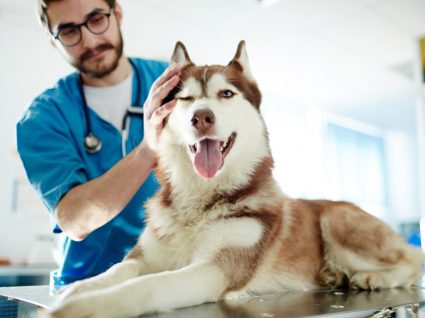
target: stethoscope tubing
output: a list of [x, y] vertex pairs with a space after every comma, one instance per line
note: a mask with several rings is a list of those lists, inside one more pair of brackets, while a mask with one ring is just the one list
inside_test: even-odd
[[[84, 138], [84, 146], [87, 153], [92, 154], [99, 152], [102, 148], [102, 143], [101, 139], [94, 134], [92, 127], [91, 120], [89, 114], [89, 107], [88, 107], [83, 87], [83, 83], [82, 78], [80, 73], [79, 80], [79, 86], [83, 104], [83, 108], [86, 124], [87, 133]], [[139, 106], [130, 106], [127, 110], [123, 118], [121, 130], [122, 138], [122, 146], [121, 144], [122, 156], [125, 157], [126, 155], [126, 141], [128, 137], [129, 133], [129, 129], [131, 118], [134, 115], [140, 116], [143, 120], [143, 107]], [[141, 76], [136, 66], [130, 58], [129, 61], [135, 73], [136, 77], [136, 104], [141, 104]]]
[[127, 109], [122, 121], [121, 131], [121, 135], [122, 139], [121, 144], [122, 157], [124, 158], [125, 157], [127, 153], [126, 148], [126, 142], [128, 138], [129, 133], [130, 121], [132, 116], [135, 115], [139, 116], [143, 119], [144, 111], [142, 107], [140, 107], [131, 106]]

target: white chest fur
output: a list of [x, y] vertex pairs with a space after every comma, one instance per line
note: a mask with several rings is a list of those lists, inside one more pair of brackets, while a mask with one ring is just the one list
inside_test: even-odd
[[[257, 219], [248, 217], [228, 218], [205, 218], [207, 217], [188, 219], [185, 222], [177, 218], [178, 211], [161, 206], [158, 201], [152, 199], [149, 203], [149, 211], [156, 211], [149, 216], [149, 220], [148, 227], [142, 237], [141, 243], [144, 251], [144, 255], [151, 261], [159, 266], [163, 270], [169, 270], [179, 268], [194, 262], [206, 259], [211, 259], [220, 251], [227, 248], [245, 248], [253, 246], [260, 241], [263, 231], [263, 227]], [[218, 214], [211, 210], [211, 216]]]

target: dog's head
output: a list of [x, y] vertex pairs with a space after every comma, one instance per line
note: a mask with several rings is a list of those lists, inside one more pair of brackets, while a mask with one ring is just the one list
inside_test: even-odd
[[[177, 99], [177, 105], [168, 118], [160, 139], [159, 156], [167, 162], [162, 165], [172, 169], [180, 162], [184, 161], [192, 166], [198, 175], [205, 180], [216, 179], [218, 175], [248, 174], [257, 168], [264, 157], [270, 156], [267, 134], [259, 109], [261, 100], [261, 94], [250, 70], [244, 41], [240, 41], [234, 58], [226, 66], [216, 65], [197, 66], [191, 61], [184, 45], [180, 41], [176, 44], [171, 63], [177, 63], [181, 68], [181, 82], [172, 93], [172, 98]], [[172, 147], [176, 151], [170, 151]]]

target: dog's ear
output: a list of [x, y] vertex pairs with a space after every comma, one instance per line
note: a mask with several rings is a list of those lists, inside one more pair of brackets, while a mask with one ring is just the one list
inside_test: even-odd
[[241, 69], [243, 74], [248, 78], [254, 81], [249, 64], [248, 55], [247, 56], [245, 41], [243, 40], [239, 42], [235, 56], [233, 58], [229, 63], [229, 65], [234, 64], [238, 65]]
[[182, 42], [178, 41], [175, 46], [175, 48], [171, 58], [171, 64], [175, 63], [179, 65], [182, 69], [185, 66], [193, 63], [190, 59], [190, 58], [187, 52], [186, 48]]

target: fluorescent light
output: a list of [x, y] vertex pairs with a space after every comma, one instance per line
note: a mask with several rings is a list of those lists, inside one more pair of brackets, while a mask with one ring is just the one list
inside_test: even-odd
[[261, 6], [265, 7], [269, 7], [275, 4], [281, 0], [259, 0], [259, 1], [261, 5]]

